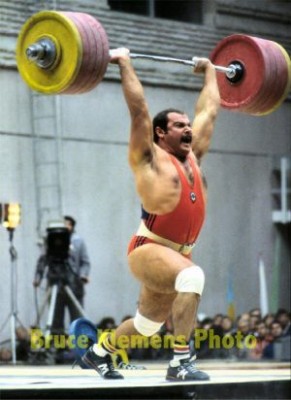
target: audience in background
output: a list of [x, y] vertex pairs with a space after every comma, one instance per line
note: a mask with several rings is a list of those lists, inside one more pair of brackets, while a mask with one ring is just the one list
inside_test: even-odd
[[232, 319], [228, 316], [224, 315], [222, 319], [221, 326], [223, 330], [223, 335], [226, 335], [231, 333], [234, 328], [234, 325]]
[[274, 320], [271, 325], [270, 332], [270, 341], [268, 345], [264, 348], [263, 354], [263, 358], [270, 359], [274, 359], [275, 357], [275, 344], [279, 342], [280, 339], [283, 335], [283, 328], [278, 320]]
[[[229, 316], [219, 313], [211, 317], [207, 316], [200, 320], [198, 320], [193, 328], [192, 340], [190, 344], [192, 351], [196, 347], [199, 358], [213, 359], [256, 360], [290, 360], [290, 347], [291, 325], [290, 312], [284, 309], [280, 309], [274, 314], [270, 313], [262, 316], [259, 308], [255, 308], [241, 314], [233, 321]], [[162, 345], [161, 348], [134, 349], [128, 353], [131, 360], [165, 360], [169, 359], [171, 352], [170, 348], [164, 348]], [[17, 328], [17, 358], [21, 363], [29, 362], [29, 331], [22, 328]], [[115, 329], [116, 325], [115, 319], [109, 316], [103, 318], [95, 325], [99, 329]], [[171, 317], [169, 318], [160, 331], [161, 343], [163, 343], [163, 339], [173, 334]], [[6, 363], [11, 361], [11, 353], [9, 346], [0, 348], [0, 362]], [[201, 338], [202, 334], [204, 339], [199, 341], [199, 348], [197, 348], [197, 336]], [[131, 316], [125, 316], [124, 320]]]
[[283, 336], [290, 336], [291, 334], [291, 328], [290, 313], [286, 311], [288, 310], [283, 309], [279, 309], [277, 312], [275, 319], [279, 322], [282, 327], [283, 330], [282, 333]]
[[250, 350], [248, 358], [252, 360], [259, 360], [263, 358], [263, 356], [265, 349], [270, 343], [272, 339], [272, 336], [266, 324], [263, 320], [260, 320], [256, 323], [254, 331], [254, 335], [256, 338], [256, 346], [252, 349]]
[[272, 322], [273, 322], [275, 318], [274, 314], [270, 313], [266, 314], [263, 318], [264, 323], [265, 323], [267, 328], [270, 330]]

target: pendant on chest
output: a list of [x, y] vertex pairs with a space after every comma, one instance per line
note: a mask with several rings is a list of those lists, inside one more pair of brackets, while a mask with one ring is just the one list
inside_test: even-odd
[[193, 204], [196, 200], [196, 194], [194, 192], [190, 192], [190, 199], [192, 202]]

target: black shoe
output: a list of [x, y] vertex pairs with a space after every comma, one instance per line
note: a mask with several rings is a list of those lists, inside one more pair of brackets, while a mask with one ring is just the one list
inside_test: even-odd
[[82, 361], [88, 366], [89, 366], [97, 371], [100, 375], [102, 377], [105, 379], [124, 379], [124, 377], [118, 372], [114, 369], [113, 363], [110, 355], [108, 354], [104, 357], [99, 356], [93, 351], [93, 347], [91, 346], [82, 358]]
[[167, 372], [166, 379], [172, 381], [205, 381], [210, 379], [208, 374], [202, 371], [198, 370], [194, 362], [189, 359], [183, 359], [185, 360], [180, 360], [179, 365], [172, 367], [174, 366], [169, 365]]

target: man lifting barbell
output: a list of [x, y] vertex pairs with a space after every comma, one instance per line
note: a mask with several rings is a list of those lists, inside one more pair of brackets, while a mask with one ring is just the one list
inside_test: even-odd
[[[198, 305], [204, 286], [204, 274], [201, 268], [191, 262], [191, 251], [198, 236], [204, 221], [206, 195], [201, 176], [200, 163], [209, 146], [215, 120], [220, 104], [225, 108], [260, 116], [274, 111], [285, 99], [289, 91], [291, 79], [291, 63], [287, 53], [278, 43], [244, 35], [232, 35], [222, 40], [211, 53], [210, 59], [182, 60], [167, 57], [131, 54], [125, 49], [109, 50], [107, 35], [100, 23], [90, 15], [82, 13], [43, 11], [28, 20], [20, 33], [17, 46], [17, 63], [20, 74], [31, 88], [44, 93], [79, 94], [91, 90], [103, 79], [109, 61], [119, 65], [124, 93], [132, 121], [129, 150], [129, 161], [135, 176], [137, 190], [143, 205], [141, 225], [129, 245], [128, 259], [132, 274], [142, 283], [138, 310], [135, 317], [121, 324], [115, 333], [115, 342], [119, 337], [139, 334], [149, 336], [158, 331], [167, 317], [172, 313], [175, 330], [174, 353], [167, 372], [167, 380], [208, 380], [209, 376], [195, 367], [194, 357], [190, 357], [189, 340]], [[204, 73], [204, 84], [196, 106], [195, 118], [192, 127], [186, 114], [176, 109], [165, 110], [155, 117], [152, 125], [141, 85], [130, 62], [130, 57], [182, 63], [194, 66], [194, 73]], [[101, 376], [107, 379], [121, 379], [122, 375], [114, 370], [110, 356], [117, 348], [111, 335], [107, 335], [103, 341], [90, 347], [83, 357], [84, 362], [97, 370]], [[216, 70], [224, 72], [216, 76]]]
[[[202, 182], [200, 166], [201, 159], [208, 149], [220, 103], [220, 99], [214, 66], [208, 59], [198, 59], [194, 73], [205, 73], [204, 86], [197, 102], [195, 117], [192, 128], [188, 117], [184, 112], [174, 109], [169, 109], [161, 112], [153, 119], [153, 128], [142, 87], [131, 64], [128, 50], [122, 48], [111, 51], [111, 62], [119, 65], [124, 95], [131, 117], [131, 129], [129, 145], [129, 162], [135, 177], [136, 188], [143, 204], [141, 225], [129, 244], [128, 259], [131, 271], [141, 283], [141, 290], [138, 309], [134, 318], [126, 321], [120, 325], [114, 333], [114, 340], [118, 342], [118, 337], [136, 335], [152, 336], [158, 331], [171, 313], [174, 325], [174, 353], [167, 372], [167, 380], [209, 380], [208, 375], [196, 368], [194, 358], [190, 356], [189, 341], [204, 285], [204, 271], [191, 260], [191, 251], [202, 227], [205, 215], [206, 189]], [[117, 350], [110, 333], [103, 341], [90, 347], [82, 359], [87, 365], [96, 369], [104, 378], [115, 379], [122, 378], [121, 374], [114, 369], [109, 355]]]

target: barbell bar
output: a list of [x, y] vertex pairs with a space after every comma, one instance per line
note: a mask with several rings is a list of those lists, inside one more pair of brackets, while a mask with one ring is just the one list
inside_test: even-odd
[[[197, 61], [194, 61], [198, 58], [193, 56], [192, 60], [188, 60], [182, 59], [163, 56], [152, 55], [136, 53], [130, 53], [130, 57], [134, 59], [147, 59], [155, 61], [166, 62], [182, 64], [188, 65], [194, 67], [197, 65]], [[237, 67], [233, 64], [231, 64], [227, 67], [221, 66], [216, 65], [214, 66], [216, 71], [220, 72], [225, 73], [228, 78], [231, 79], [235, 78], [239, 73], [238, 71], [242, 68], [241, 67]]]
[[[29, 60], [36, 63], [39, 67], [44, 69], [49, 68], [54, 64], [56, 56], [56, 48], [52, 40], [46, 39], [42, 39], [37, 42], [30, 45], [26, 50], [26, 55]], [[129, 56], [133, 59], [145, 59], [162, 62], [166, 62], [182, 64], [188, 65], [194, 67], [197, 65], [197, 57], [193, 57], [192, 60], [188, 60], [177, 58], [137, 53], [130, 53]], [[225, 73], [227, 77], [232, 81], [239, 80], [238, 76], [242, 76], [243, 67], [238, 64], [233, 63], [226, 67], [214, 65], [216, 71], [223, 73]], [[112, 53], [112, 50], [109, 51], [109, 57]]]
[[[49, 11], [42, 11], [29, 18], [23, 26], [18, 37], [16, 52], [17, 64], [20, 74], [29, 87], [40, 92], [50, 94], [80, 94], [93, 89], [102, 79], [106, 71], [110, 58], [109, 44], [107, 34], [100, 22], [91, 15], [82, 13]], [[263, 115], [268, 114], [278, 108], [288, 94], [291, 82], [291, 64], [289, 55], [284, 48], [275, 42], [250, 36], [237, 34], [226, 37], [219, 42], [209, 56], [217, 71], [222, 73], [217, 76], [221, 99], [221, 105], [227, 109], [239, 111], [254, 115]], [[196, 63], [195, 57], [191, 60], [136, 53], [130, 53], [130, 57], [165, 62], [179, 63], [194, 67]]]

